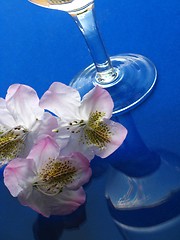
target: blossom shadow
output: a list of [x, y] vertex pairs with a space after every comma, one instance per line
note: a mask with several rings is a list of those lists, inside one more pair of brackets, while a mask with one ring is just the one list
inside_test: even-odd
[[56, 240], [60, 239], [60, 237], [65, 229], [79, 228], [82, 223], [86, 221], [86, 216], [85, 205], [80, 206], [75, 212], [69, 215], [65, 216], [51, 216], [50, 218], [46, 218], [39, 214], [37, 219], [33, 225], [33, 232], [35, 240]]

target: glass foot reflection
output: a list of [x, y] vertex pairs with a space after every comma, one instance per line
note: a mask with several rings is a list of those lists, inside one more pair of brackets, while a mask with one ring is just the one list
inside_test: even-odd
[[[110, 212], [119, 229], [125, 234], [131, 236], [128, 240], [141, 239], [166, 239], [166, 234], [169, 234], [176, 225], [180, 226], [180, 207], [179, 203], [180, 199], [180, 177], [179, 170], [180, 172], [179, 157], [174, 154], [163, 152], [159, 154], [161, 161], [160, 166], [152, 173], [142, 177], [131, 177], [114, 168], [111, 169], [110, 175], [105, 194]], [[154, 238], [148, 235], [148, 231], [154, 232]], [[170, 238], [168, 239], [179, 240], [178, 235], [177, 238]], [[163, 227], [168, 226], [168, 231]], [[163, 233], [167, 231], [167, 233]]]

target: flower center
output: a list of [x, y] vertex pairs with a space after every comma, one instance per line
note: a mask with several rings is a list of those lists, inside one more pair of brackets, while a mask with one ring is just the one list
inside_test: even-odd
[[41, 170], [38, 177], [39, 177], [38, 181], [35, 182], [33, 186], [43, 193], [47, 195], [52, 196], [59, 194], [67, 184], [72, 183], [74, 179], [76, 173], [76, 169], [69, 160], [63, 159], [49, 159], [49, 161]]
[[[69, 123], [68, 122], [68, 127], [66, 124], [66, 130], [70, 132], [72, 134], [80, 134], [79, 142], [83, 144], [87, 144], [88, 146], [92, 145], [96, 146], [101, 149], [105, 148], [106, 146], [111, 140], [112, 133], [109, 126], [103, 121], [103, 117], [105, 116], [105, 112], [103, 112], [96, 111], [91, 113], [89, 118], [88, 121], [82, 120], [76, 120]], [[61, 131], [61, 128], [57, 128], [52, 131], [57, 133]]]
[[6, 164], [8, 162], [12, 159], [16, 157], [18, 157], [19, 154], [22, 150], [24, 146], [24, 142], [26, 138], [28, 132], [27, 128], [26, 130], [23, 126], [18, 126], [11, 129], [0, 134], [0, 158], [1, 160], [0, 165]]
[[85, 128], [84, 129], [84, 139], [86, 144], [89, 145], [93, 144], [101, 149], [103, 149], [106, 145], [106, 144], [110, 142], [112, 133], [111, 132], [109, 127], [106, 123], [102, 121], [103, 116], [104, 118], [105, 113], [96, 111], [96, 112], [91, 113], [89, 120], [87, 123]]

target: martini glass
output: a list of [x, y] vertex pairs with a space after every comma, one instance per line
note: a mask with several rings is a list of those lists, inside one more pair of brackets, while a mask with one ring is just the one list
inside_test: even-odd
[[145, 100], [153, 88], [157, 78], [157, 72], [155, 66], [150, 60], [143, 56], [138, 54], [122, 54], [110, 57], [108, 55], [105, 48], [97, 27], [94, 11], [94, 0], [29, 0], [30, 2], [43, 7], [67, 12], [73, 18], [84, 37], [93, 60], [93, 63], [81, 72], [71, 81], [70, 85], [78, 90], [82, 96], [85, 94], [95, 86], [98, 85], [103, 88], [106, 88], [110, 94], [114, 102], [114, 109], [113, 113], [122, 113], [136, 106], [144, 100]]

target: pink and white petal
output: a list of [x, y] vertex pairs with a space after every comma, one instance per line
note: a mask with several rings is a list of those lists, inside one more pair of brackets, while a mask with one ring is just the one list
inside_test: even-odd
[[31, 208], [35, 211], [47, 217], [50, 215], [50, 211], [48, 211], [48, 205], [45, 209], [47, 210], [45, 212], [44, 207], [44, 198], [46, 198], [46, 195], [45, 195], [40, 192], [36, 190], [38, 189], [32, 188], [32, 190], [29, 195], [29, 193], [28, 188], [20, 192], [17, 197], [18, 197], [19, 202], [24, 206], [30, 207]]
[[[58, 144], [60, 145], [61, 149], [66, 148], [69, 143], [70, 139], [72, 139], [73, 138], [75, 143], [79, 142], [78, 141], [78, 137], [79, 135], [78, 133], [72, 134], [71, 130], [75, 132], [78, 131], [77, 127], [75, 127], [70, 130], [69, 127], [69, 122], [61, 120], [58, 117], [58, 128], [56, 128], [53, 130], [55, 133], [54, 137]], [[72, 147], [68, 146], [69, 149], [65, 149], [67, 150], [65, 155], [70, 155], [68, 154], [74, 152], [74, 147], [70, 148]], [[77, 136], [74, 136], [75, 135]]]
[[54, 82], [50, 87], [48, 91], [46, 91], [40, 100], [40, 106], [50, 111], [61, 118], [70, 120], [72, 119], [76, 119], [76, 115], [80, 116], [78, 115], [78, 109], [80, 105], [80, 96], [78, 91], [66, 85], [59, 82]]
[[32, 158], [34, 161], [36, 165], [37, 169], [37, 171], [41, 170], [41, 169], [44, 165], [45, 164], [50, 160], [48, 159], [56, 159], [59, 154], [60, 148], [54, 140], [49, 136], [47, 137], [42, 139], [37, 142], [37, 144], [35, 144], [28, 156], [28, 158]]
[[16, 197], [18, 194], [29, 186], [35, 177], [36, 168], [32, 159], [26, 159], [19, 158], [12, 160], [6, 167], [4, 170], [4, 183], [9, 190], [12, 196]]
[[9, 87], [6, 97], [7, 108], [12, 115], [14, 119], [17, 123], [18, 125], [22, 125], [30, 129], [37, 119], [41, 119], [42, 116], [44, 111], [39, 106], [39, 99], [35, 90], [28, 86], [19, 84], [14, 84]]
[[90, 113], [97, 111], [105, 113], [105, 115], [104, 117], [108, 119], [111, 118], [114, 105], [113, 101], [108, 91], [98, 86], [97, 86], [94, 88], [85, 95], [84, 95], [80, 109], [81, 116], [83, 116], [83, 119], [88, 120]]
[[18, 198], [22, 205], [27, 206], [28, 206], [37, 212], [46, 217], [48, 217], [51, 215], [66, 215], [71, 213], [74, 211], [81, 205], [85, 202], [85, 195], [84, 190], [81, 188], [76, 191], [73, 191], [65, 190], [61, 193], [55, 196], [47, 196], [40, 192], [35, 189], [31, 192], [31, 195], [27, 195], [26, 191], [20, 193], [18, 197]]
[[93, 159], [95, 155], [93, 149], [93, 147], [89, 146], [88, 147], [85, 143], [84, 145], [80, 140], [80, 137], [77, 135], [76, 137], [71, 135], [67, 144], [61, 151], [61, 154], [64, 155], [68, 155], [76, 151], [77, 152], [79, 152], [85, 156], [89, 161]]
[[79, 153], [75, 152], [77, 153], [73, 153], [68, 157], [66, 157], [60, 158], [67, 161], [68, 160], [76, 170], [76, 174], [74, 178], [72, 183], [67, 184], [66, 186], [68, 189], [75, 190], [77, 189], [89, 181], [92, 174], [91, 168], [90, 167], [89, 160], [84, 156], [80, 153]]
[[57, 118], [51, 115], [50, 113], [46, 112], [45, 112], [42, 118], [42, 120], [37, 120], [30, 132], [29, 132], [25, 141], [25, 148], [23, 152], [23, 157], [27, 157], [27, 156], [32, 148], [32, 146], [42, 139], [49, 136], [55, 139], [56, 135], [52, 130], [58, 126], [57, 122]]
[[120, 146], [123, 142], [125, 139], [127, 134], [127, 130], [124, 126], [119, 123], [115, 122], [111, 120], [106, 119], [105, 122], [109, 127], [112, 134], [110, 144], [109, 142], [103, 150], [102, 148], [102, 150], [96, 147], [94, 147], [94, 151], [96, 155], [102, 157], [100, 158], [105, 158], [107, 157], [120, 147]]
[[[6, 105], [6, 101], [2, 98], [0, 98], [0, 126], [4, 126], [6, 129], [6, 130], [10, 128], [12, 128], [16, 126], [17, 126], [17, 125], [14, 119], [10, 113], [7, 109]], [[1, 129], [0, 127], [0, 131], [1, 133]]]
[[5, 132], [6, 131], [19, 125], [19, 123], [18, 125], [12, 116], [9, 112], [8, 110], [4, 110], [0, 109], [0, 132], [3, 132], [3, 127]]
[[5, 99], [4, 99], [0, 97], [0, 109], [5, 109], [6, 107], [6, 103]]
[[39, 128], [37, 130], [37, 141], [47, 136], [51, 136], [53, 139], [56, 135], [56, 133], [52, 131], [57, 128], [58, 128], [58, 124], [57, 117], [54, 116], [47, 112], [45, 112], [41, 121]]
[[[61, 193], [55, 197], [58, 202], [58, 205], [54, 204], [53, 205], [51, 208], [51, 214], [54, 215], [65, 215], [70, 214], [73, 212], [83, 204], [84, 204], [86, 199], [86, 195], [82, 187], [80, 187], [80, 188], [74, 191], [72, 190], [64, 189], [62, 193]], [[56, 203], [56, 201], [54, 202]]]

